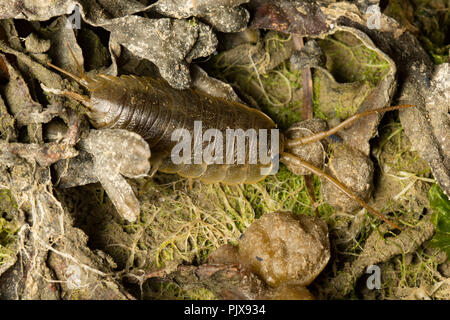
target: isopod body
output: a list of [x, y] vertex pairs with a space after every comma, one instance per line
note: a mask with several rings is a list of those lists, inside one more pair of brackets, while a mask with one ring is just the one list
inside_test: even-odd
[[[246, 161], [242, 164], [237, 164], [235, 154], [232, 162], [212, 163], [190, 161], [186, 163], [175, 164], [171, 159], [171, 151], [177, 142], [172, 140], [172, 134], [174, 130], [184, 129], [191, 133], [194, 140], [194, 126], [196, 121], [201, 122], [203, 131], [214, 129], [220, 131], [225, 138], [227, 129], [240, 129], [244, 132], [250, 129], [256, 130], [267, 129], [267, 142], [270, 146], [271, 129], [275, 129], [276, 125], [267, 115], [256, 109], [248, 107], [240, 103], [213, 96], [196, 89], [178, 90], [171, 87], [163, 80], [125, 75], [118, 77], [102, 75], [95, 78], [83, 78], [84, 84], [90, 92], [90, 96], [86, 97], [67, 92], [67, 95], [77, 98], [89, 108], [88, 117], [95, 128], [113, 128], [130, 130], [139, 134], [148, 142], [152, 152], [152, 166], [157, 166], [159, 171], [167, 173], [176, 173], [184, 177], [196, 178], [204, 182], [211, 183], [221, 182], [227, 184], [250, 183], [257, 182], [265, 177], [273, 165], [272, 161], [264, 163], [257, 161], [253, 164]], [[282, 150], [283, 135], [278, 135], [278, 149]], [[245, 139], [245, 149], [249, 150], [250, 139]], [[222, 148], [226, 149], [224, 139]], [[247, 151], [246, 160], [250, 157]], [[271, 150], [267, 150], [269, 158]], [[203, 146], [207, 143], [202, 140]]]

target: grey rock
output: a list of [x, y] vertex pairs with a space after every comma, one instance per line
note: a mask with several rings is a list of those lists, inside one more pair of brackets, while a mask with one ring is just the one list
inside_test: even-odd
[[188, 63], [197, 58], [207, 56], [215, 51], [217, 40], [210, 27], [200, 22], [181, 20], [177, 20], [168, 18], [156, 19], [151, 19], [135, 16], [128, 16], [122, 18], [114, 19], [104, 26], [107, 30], [111, 31], [111, 39], [119, 43], [124, 46], [134, 54], [138, 56], [149, 60], [157, 65], [162, 76], [168, 81], [171, 86], [180, 89], [186, 88], [190, 86], [191, 80], [188, 67]]

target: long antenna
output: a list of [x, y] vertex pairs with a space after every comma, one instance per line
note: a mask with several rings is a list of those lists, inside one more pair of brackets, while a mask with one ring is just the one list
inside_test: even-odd
[[83, 78], [79, 77], [76, 75], [57, 66], [49, 62], [47, 62], [48, 65], [58, 71], [70, 77], [79, 83], [83, 85], [85, 85]]
[[82, 67], [80, 63], [76, 57], [72, 49], [68, 43], [66, 41], [66, 45], [77, 67], [79, 73], [80, 73], [81, 77], [74, 74], [55, 65], [49, 62], [47, 64], [51, 67], [60, 72], [70, 77], [82, 85], [86, 87], [88, 87], [90, 83], [92, 83], [96, 81], [93, 79], [88, 78], [84, 72]]
[[398, 225], [392, 222], [379, 212], [360, 199], [351, 191], [343, 184], [333, 177], [327, 174], [318, 168], [305, 161], [298, 157], [290, 153], [282, 152], [281, 155], [281, 161], [288, 161], [297, 165], [299, 165], [307, 169], [316, 175], [327, 180], [353, 200], [357, 202], [362, 206], [368, 211], [382, 220], [391, 226], [399, 230], [402, 230]]
[[320, 132], [309, 136], [298, 138], [290, 140], [287, 140], [286, 145], [289, 148], [296, 147], [321, 140], [325, 138], [334, 134], [345, 127], [353, 123], [357, 120], [363, 117], [379, 113], [401, 109], [416, 107], [413, 105], [400, 105], [398, 106], [393, 106], [371, 110], [365, 111], [354, 115], [348, 118], [344, 121], [335, 127], [327, 131]]

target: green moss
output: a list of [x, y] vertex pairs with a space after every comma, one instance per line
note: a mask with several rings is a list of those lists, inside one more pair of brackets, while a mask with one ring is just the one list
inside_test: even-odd
[[[255, 55], [249, 60], [241, 54], [224, 52], [213, 59], [213, 75], [233, 84], [244, 97], [249, 97], [268, 115], [274, 120], [281, 129], [285, 130], [293, 124], [302, 120], [303, 96], [301, 71], [293, 69], [288, 59], [283, 61], [274, 70], [267, 69], [272, 63], [273, 48], [283, 45], [286, 40], [275, 37], [270, 41], [266, 41], [266, 55], [261, 56]], [[362, 45], [361, 41], [347, 32], [339, 32], [319, 42], [327, 58], [327, 67], [337, 80], [347, 84], [326, 83], [321, 89], [321, 81], [317, 71], [313, 71], [313, 100], [315, 116], [325, 119], [335, 118], [344, 119], [356, 112], [361, 102], [370, 91], [389, 71], [389, 63], [372, 50]], [[331, 97], [324, 96], [324, 91], [330, 90]], [[325, 101], [333, 100], [332, 107]], [[256, 50], [256, 47], [250, 47], [247, 51]], [[327, 88], [334, 85], [338, 87]]]
[[301, 81], [301, 71], [291, 70], [289, 62], [285, 61], [278, 67], [271, 72], [265, 75], [260, 77], [262, 86], [265, 93], [261, 98], [257, 100], [262, 109], [277, 123], [280, 128], [286, 129], [293, 124], [302, 120], [301, 116], [303, 103], [301, 97], [300, 92], [302, 88]]
[[380, 127], [380, 134], [378, 138], [374, 140], [373, 145], [372, 154], [377, 160], [380, 171], [376, 181], [377, 183], [377, 189], [375, 195], [375, 201], [382, 212], [392, 212], [396, 218], [401, 220], [405, 225], [414, 226], [420, 223], [421, 217], [419, 213], [423, 211], [428, 205], [427, 193], [431, 185], [434, 181], [431, 176], [431, 172], [427, 163], [413, 150], [410, 142], [403, 130], [397, 115], [391, 114], [384, 119]]
[[161, 282], [153, 286], [152, 291], [149, 298], [159, 300], [183, 300], [185, 299], [182, 288], [173, 282]]
[[0, 246], [5, 247], [6, 247], [11, 243], [14, 238], [15, 232], [17, 231], [12, 225], [10, 222], [3, 218], [0, 218]]
[[430, 173], [430, 169], [426, 162], [422, 159], [416, 151], [411, 150], [411, 145], [403, 130], [402, 126], [397, 116], [391, 115], [383, 125], [380, 130], [379, 138], [376, 139], [374, 145], [373, 152], [379, 163], [380, 167], [388, 166], [393, 169], [399, 172], [411, 172], [419, 176], [424, 176]]
[[[303, 176], [298, 176], [289, 171], [284, 165], [280, 165], [280, 169], [276, 175], [268, 176], [265, 180], [253, 185], [243, 185], [244, 195], [248, 200], [254, 209], [257, 218], [266, 213], [276, 211], [291, 211], [296, 214], [303, 214], [314, 215], [315, 211], [305, 185], [305, 180]], [[333, 211], [332, 207], [324, 203], [320, 188], [320, 180], [315, 176], [314, 183], [314, 188], [319, 214], [327, 220]]]
[[209, 290], [205, 288], [201, 287], [196, 287], [185, 290], [175, 283], [170, 281], [164, 281], [153, 285], [149, 293], [149, 298], [159, 300], [215, 300], [217, 299], [213, 293]]
[[196, 18], [192, 18], [188, 20], [190, 26], [195, 27], [198, 25], [197, 20]]
[[186, 290], [185, 292], [185, 296], [187, 300], [215, 300], [217, 299], [213, 292], [205, 288], [194, 288], [196, 289]]
[[259, 45], [252, 45], [242, 46], [220, 54], [213, 58], [209, 64], [211, 73], [216, 77], [234, 85], [243, 96], [255, 103], [277, 123], [280, 128], [285, 129], [294, 123], [301, 120], [302, 99], [300, 93], [302, 87], [301, 72], [291, 68], [287, 54], [288, 50], [287, 45], [290, 41], [290, 37], [280, 33], [271, 32]]
[[[196, 181], [195, 187], [191, 188], [187, 180], [178, 180], [161, 185], [151, 180], [143, 180], [144, 184], [140, 189], [139, 193], [149, 200], [142, 199], [144, 209], [139, 223], [127, 225], [127, 228], [136, 233], [148, 234], [141, 239], [141, 245], [150, 248], [149, 252], [153, 257], [152, 259], [157, 267], [162, 267], [170, 261], [179, 261], [203, 263], [211, 251], [226, 243], [237, 241], [240, 235], [254, 219], [254, 210], [242, 194], [242, 189], [238, 186], [207, 185]], [[170, 178], [177, 178], [175, 175]]]
[[396, 257], [391, 260], [380, 265], [382, 281], [382, 287], [377, 293], [377, 299], [407, 299], [405, 300], [418, 299], [422, 300], [427, 297], [448, 300], [448, 294], [445, 287], [438, 284], [442, 282], [435, 276], [439, 274], [438, 267], [441, 260], [435, 252], [431, 254], [422, 248], [420, 248], [412, 255], [408, 255], [402, 254]]
[[276, 175], [269, 176], [263, 181], [253, 185], [244, 185], [244, 195], [255, 210], [256, 217], [260, 217], [264, 213], [281, 210], [292, 211], [296, 213], [304, 213], [309, 212], [309, 198], [306, 191], [303, 177], [292, 174], [284, 165], [280, 165], [280, 169]]
[[338, 82], [343, 82], [367, 81], [374, 86], [386, 75], [389, 70], [389, 63], [385, 60], [376, 52], [363, 45], [361, 41], [354, 36], [347, 32], [338, 32], [318, 42], [326, 56], [327, 60], [326, 64], [327, 68], [331, 72]]
[[11, 245], [15, 243], [16, 237], [19, 227], [14, 219], [13, 213], [17, 210], [17, 204], [14, 200], [9, 190], [0, 190], [0, 265], [11, 258], [15, 253], [15, 251], [11, 249]]
[[313, 107], [314, 117], [319, 118], [323, 120], [326, 120], [327, 118], [325, 114], [320, 108], [319, 102], [320, 94], [320, 88], [321, 82], [319, 77], [313, 77]]
[[336, 118], [341, 119], [345, 119], [352, 115], [356, 114], [357, 111], [359, 106], [355, 104], [349, 105], [351, 106], [346, 105], [344, 101], [341, 100], [340, 103], [335, 105], [334, 108], [336, 114]]
[[428, 195], [431, 207], [433, 210], [433, 216], [432, 220], [436, 227], [436, 233], [431, 242], [434, 246], [446, 252], [447, 257], [450, 257], [450, 201], [446, 195], [442, 191], [436, 183], [430, 189]]
[[2, 189], [4, 190], [0, 190], [0, 212], [6, 213], [11, 210], [15, 210], [18, 208], [17, 204], [12, 195], [10, 191], [6, 189]]

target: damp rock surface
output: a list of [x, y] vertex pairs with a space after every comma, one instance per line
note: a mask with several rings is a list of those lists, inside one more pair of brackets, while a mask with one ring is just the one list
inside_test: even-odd
[[83, 142], [83, 148], [93, 156], [92, 174], [98, 178], [120, 215], [125, 219], [129, 221], [135, 221], [139, 215], [140, 211], [140, 204], [132, 189], [123, 176], [134, 178], [140, 177], [148, 173], [150, 169], [150, 150], [147, 144], [142, 137], [136, 134], [125, 130], [115, 129], [105, 129], [103, 130], [92, 130], [88, 136]]
[[104, 26], [111, 34], [111, 39], [125, 47], [138, 57], [145, 58], [157, 65], [162, 76], [174, 87], [180, 89], [185, 89], [191, 85], [191, 81], [188, 67], [188, 63], [194, 59], [207, 56], [214, 52], [217, 43], [217, 39], [209, 26], [203, 23], [199, 22], [192, 23], [186, 20], [179, 20], [167, 18], [155, 19], [149, 19], [137, 16], [129, 16], [121, 18], [114, 19]]
[[296, 216], [289, 212], [276, 212], [266, 214], [256, 221], [247, 229], [239, 243], [239, 259], [271, 286], [277, 286], [281, 284], [287, 284], [304, 286], [309, 285], [324, 268], [330, 257], [330, 250], [327, 227], [325, 223], [319, 219], [304, 215]]
[[237, 7], [233, 8], [226, 8], [208, 13], [202, 18], [211, 25], [218, 31], [223, 32], [239, 32], [245, 30], [247, 26], [250, 16], [249, 12], [245, 8], [241, 7]]
[[159, 0], [153, 6], [152, 4], [152, 9], [160, 13], [177, 18], [187, 18], [193, 16], [202, 16], [209, 13], [222, 9], [227, 8], [231, 8], [236, 7], [242, 4], [249, 2], [249, 0], [199, 0], [195, 1], [175, 0]]

